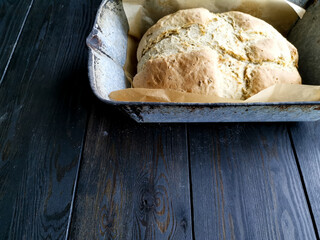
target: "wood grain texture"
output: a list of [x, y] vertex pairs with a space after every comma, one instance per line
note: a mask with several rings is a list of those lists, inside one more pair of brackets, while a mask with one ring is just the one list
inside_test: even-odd
[[63, 239], [66, 233], [75, 179], [82, 147], [86, 124], [87, 115], [85, 95], [83, 89], [89, 89], [87, 75], [87, 49], [85, 45], [85, 39], [92, 26], [95, 13], [101, 1], [75, 0], [68, 1], [56, 0], [43, 1], [35, 0], [5, 78], [0, 89], [0, 222], [0, 239]]
[[196, 239], [206, 240], [223, 239], [315, 239], [315, 234], [299, 175], [288, 134], [284, 125], [234, 124], [235, 125], [193, 126], [189, 128], [190, 153], [193, 201], [194, 223], [194, 228]]
[[291, 133], [292, 139], [296, 153], [306, 189], [311, 207], [316, 225], [317, 226], [318, 236], [320, 235], [320, 201], [319, 203], [320, 195], [320, 130], [320, 122], [304, 123], [291, 124], [289, 129]]
[[308, 2], [312, 2], [315, 0], [289, 0], [289, 1], [294, 3], [299, 6], [304, 7], [306, 6]]
[[0, 86], [1, 84], [2, 77], [6, 68], [12, 52], [18, 40], [19, 34], [24, 25], [25, 19], [32, 5], [33, 0], [2, 0], [0, 3]]
[[109, 108], [99, 107], [90, 118], [84, 153], [83, 161], [81, 167], [71, 227], [72, 231], [70, 239], [188, 239], [192, 239], [192, 227], [190, 201], [189, 178], [186, 133], [184, 125], [139, 125], [126, 117], [123, 117]]

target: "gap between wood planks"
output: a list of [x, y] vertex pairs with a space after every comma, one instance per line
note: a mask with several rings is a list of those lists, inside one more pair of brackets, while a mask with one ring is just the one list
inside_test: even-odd
[[81, 164], [83, 157], [84, 148], [87, 137], [88, 127], [91, 114], [93, 112], [91, 106], [88, 111], [86, 122], [84, 135], [79, 156], [77, 168], [73, 189], [72, 196], [69, 213], [65, 238], [65, 240], [68, 240], [69, 238], [70, 231], [72, 219], [72, 215], [74, 206], [75, 197], [77, 190], [77, 185], [79, 177], [80, 170]]
[[12, 57], [14, 53], [19, 40], [22, 32], [24, 28], [26, 21], [29, 15], [29, 14], [34, 2], [34, 0], [31, 0], [29, 5], [22, 23], [20, 28], [16, 39], [13, 46], [10, 54], [3, 72], [0, 79], [0, 87], [2, 83], [6, 74], [8, 68], [10, 64]]
[[191, 174], [191, 167], [190, 150], [190, 142], [189, 135], [188, 126], [189, 125], [185, 124], [186, 137], [187, 147], [188, 164], [189, 166], [189, 179], [190, 199], [191, 213], [192, 235], [193, 240], [197, 239], [195, 238], [194, 223], [194, 214], [193, 197], [192, 179]]
[[307, 204], [311, 218], [315, 233], [317, 239], [320, 239], [317, 226], [310, 201], [306, 187], [305, 181], [303, 176], [301, 168], [298, 157], [294, 143], [291, 131], [289, 127], [287, 126], [286, 126], [290, 141], [293, 153], [294, 153], [294, 155], [297, 167], [300, 177], [301, 182], [305, 196]]

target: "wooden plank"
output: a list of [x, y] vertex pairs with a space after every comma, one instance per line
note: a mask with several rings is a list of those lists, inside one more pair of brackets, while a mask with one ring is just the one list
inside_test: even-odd
[[25, 21], [32, 6], [33, 0], [14, 0], [12, 1], [6, 0], [0, 2], [0, 63], [0, 86], [2, 81], [5, 74], [5, 71], [10, 61], [12, 54], [13, 53], [19, 38], [24, 25]]
[[101, 106], [94, 113], [90, 119], [77, 191], [71, 226], [71, 239], [192, 239], [192, 227], [190, 201], [188, 159], [186, 133], [184, 125], [140, 125], [112, 110]]
[[308, 4], [307, 3], [312, 1], [314, 0], [288, 0], [291, 2], [299, 6], [304, 7]]
[[93, 24], [94, 17], [100, 1], [76, 0], [66, 1], [51, 0], [45, 1], [35, 0], [5, 78], [0, 89], [0, 219], [0, 239], [60, 239], [65, 238], [73, 194], [73, 188], [77, 172], [85, 131], [87, 115], [86, 104], [88, 97], [83, 90], [89, 89], [87, 75], [87, 49], [85, 45], [85, 39]]
[[234, 124], [236, 125], [190, 126], [189, 131], [191, 179], [192, 185], [194, 221], [194, 230], [197, 239], [315, 239], [315, 233], [297, 168], [287, 131], [285, 125], [247, 124]]
[[319, 237], [320, 233], [320, 201], [319, 203], [320, 195], [320, 183], [319, 179], [320, 173], [320, 140], [319, 136], [320, 132], [320, 122], [308, 123], [298, 123], [290, 125], [290, 130], [295, 150], [303, 178], [304, 183], [308, 196], [317, 230]]

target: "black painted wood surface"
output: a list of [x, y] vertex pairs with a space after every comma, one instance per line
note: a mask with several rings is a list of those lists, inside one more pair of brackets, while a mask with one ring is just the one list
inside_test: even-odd
[[186, 130], [184, 125], [139, 125], [122, 116], [108, 108], [101, 106], [95, 110], [90, 119], [77, 191], [72, 221], [72, 230], [70, 239], [192, 239], [192, 227], [189, 182], [189, 174]]
[[289, 129], [292, 137], [296, 154], [299, 161], [299, 167], [300, 167], [308, 198], [311, 206], [312, 212], [316, 226], [316, 230], [318, 233], [318, 237], [320, 234], [320, 200], [320, 151], [320, 122], [316, 122], [312, 123], [299, 123], [290, 125]]
[[287, 131], [284, 125], [239, 124], [231, 125], [205, 125], [191, 126], [189, 130], [190, 152], [190, 163], [192, 188], [195, 236], [200, 240], [213, 239], [315, 239], [315, 234], [307, 203], [305, 197], [296, 163]]
[[[73, 196], [74, 185], [80, 159], [87, 120], [86, 99], [83, 90], [88, 89], [87, 68], [87, 49], [85, 45], [85, 38], [91, 29], [96, 11], [101, 1], [75, 0], [68, 1], [50, 0], [45, 1], [35, 0], [21, 34], [20, 39], [12, 58], [7, 72], [0, 89], [0, 239], [64, 239], [67, 232]], [[9, 12], [13, 21], [21, 18], [14, 12]], [[14, 34], [6, 36], [14, 39]]]
[[290, 2], [292, 2], [299, 6], [304, 7], [306, 6], [308, 2], [312, 2], [315, 0], [290, 0]]
[[25, 24], [25, 20], [28, 15], [33, 3], [33, 0], [2, 0], [0, 3], [0, 86], [5, 74], [6, 70], [9, 65], [12, 55], [17, 44], [22, 30]]

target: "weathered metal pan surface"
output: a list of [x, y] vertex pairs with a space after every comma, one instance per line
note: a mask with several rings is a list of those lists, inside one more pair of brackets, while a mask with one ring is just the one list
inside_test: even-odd
[[[121, 1], [117, 0], [104, 0], [99, 8], [94, 26], [92, 31], [87, 39], [87, 44], [89, 47], [89, 76], [91, 86], [96, 96], [103, 101], [116, 107], [127, 114], [137, 122], [276, 122], [299, 121], [313, 121], [320, 120], [320, 102], [288, 103], [257, 103], [235, 104], [194, 104], [160, 103], [138, 103], [116, 102], [109, 99], [108, 95], [113, 91], [127, 88], [128, 84], [122, 67], [125, 63], [126, 55], [128, 25], [122, 5]], [[320, 85], [320, 78], [317, 79], [311, 83]]]

